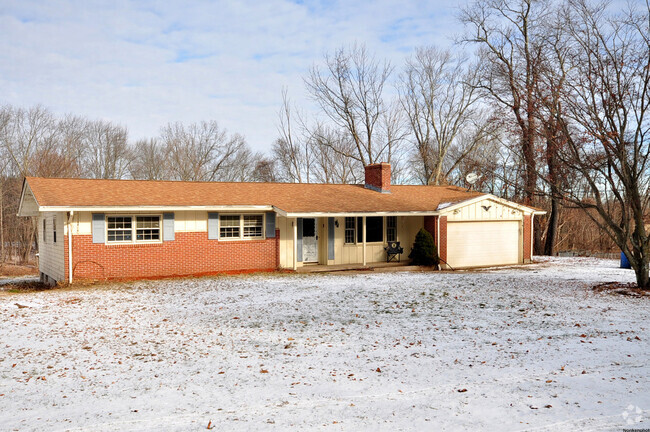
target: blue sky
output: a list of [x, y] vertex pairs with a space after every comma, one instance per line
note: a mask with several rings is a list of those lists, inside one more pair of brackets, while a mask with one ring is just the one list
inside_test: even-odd
[[293, 102], [309, 111], [313, 106], [305, 91], [302, 79], [313, 64], [321, 61], [324, 53], [355, 43], [364, 43], [380, 57], [388, 58], [398, 69], [415, 47], [432, 44], [448, 46], [452, 37], [462, 29], [455, 19], [457, 1], [281, 1], [136, 1], [120, 0], [100, 2], [87, 0], [17, 1], [0, 0], [0, 104], [29, 106], [40, 103], [58, 114], [73, 113], [93, 119], [105, 119], [127, 126], [132, 140], [157, 135], [160, 127], [171, 121], [216, 120], [231, 132], [242, 133], [255, 150], [267, 151], [277, 136], [277, 113], [281, 103], [282, 88], [286, 86]]

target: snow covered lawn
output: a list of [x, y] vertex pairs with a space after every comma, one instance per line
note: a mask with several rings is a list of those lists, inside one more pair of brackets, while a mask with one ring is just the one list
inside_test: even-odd
[[590, 286], [603, 281], [633, 282], [633, 272], [618, 269], [615, 261], [581, 258], [540, 259], [541, 264], [476, 272], [436, 273], [375, 273], [351, 275], [274, 275], [138, 282], [18, 294], [0, 293], [0, 430], [205, 430], [209, 423], [217, 430], [301, 429], [364, 430], [611, 430], [650, 427], [650, 297], [638, 298], [593, 292]]

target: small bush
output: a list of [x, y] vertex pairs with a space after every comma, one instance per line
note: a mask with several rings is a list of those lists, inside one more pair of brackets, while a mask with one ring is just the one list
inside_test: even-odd
[[414, 265], [431, 266], [437, 266], [440, 261], [437, 252], [437, 248], [431, 234], [422, 227], [416, 236], [414, 245], [410, 254], [409, 253], [409, 258], [411, 258]]

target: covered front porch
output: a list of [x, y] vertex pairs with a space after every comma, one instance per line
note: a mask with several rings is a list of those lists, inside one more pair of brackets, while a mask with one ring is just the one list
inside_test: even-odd
[[[278, 215], [277, 224], [280, 234], [280, 267], [303, 272], [346, 270], [357, 269], [390, 267], [403, 265], [409, 262], [408, 256], [417, 233], [427, 222], [432, 225], [433, 216], [418, 214], [377, 213], [365, 214], [354, 213], [330, 215], [322, 214]], [[394, 258], [402, 263], [387, 263], [386, 246], [398, 242], [403, 249], [402, 255]]]

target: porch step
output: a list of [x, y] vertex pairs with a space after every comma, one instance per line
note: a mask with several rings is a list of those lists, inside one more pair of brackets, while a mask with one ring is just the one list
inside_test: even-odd
[[338, 272], [384, 272], [407, 271], [426, 271], [431, 269], [427, 267], [413, 266], [407, 262], [399, 263], [385, 263], [371, 263], [366, 265], [358, 264], [334, 265], [307, 265], [300, 267], [295, 271], [298, 273], [315, 273]]

